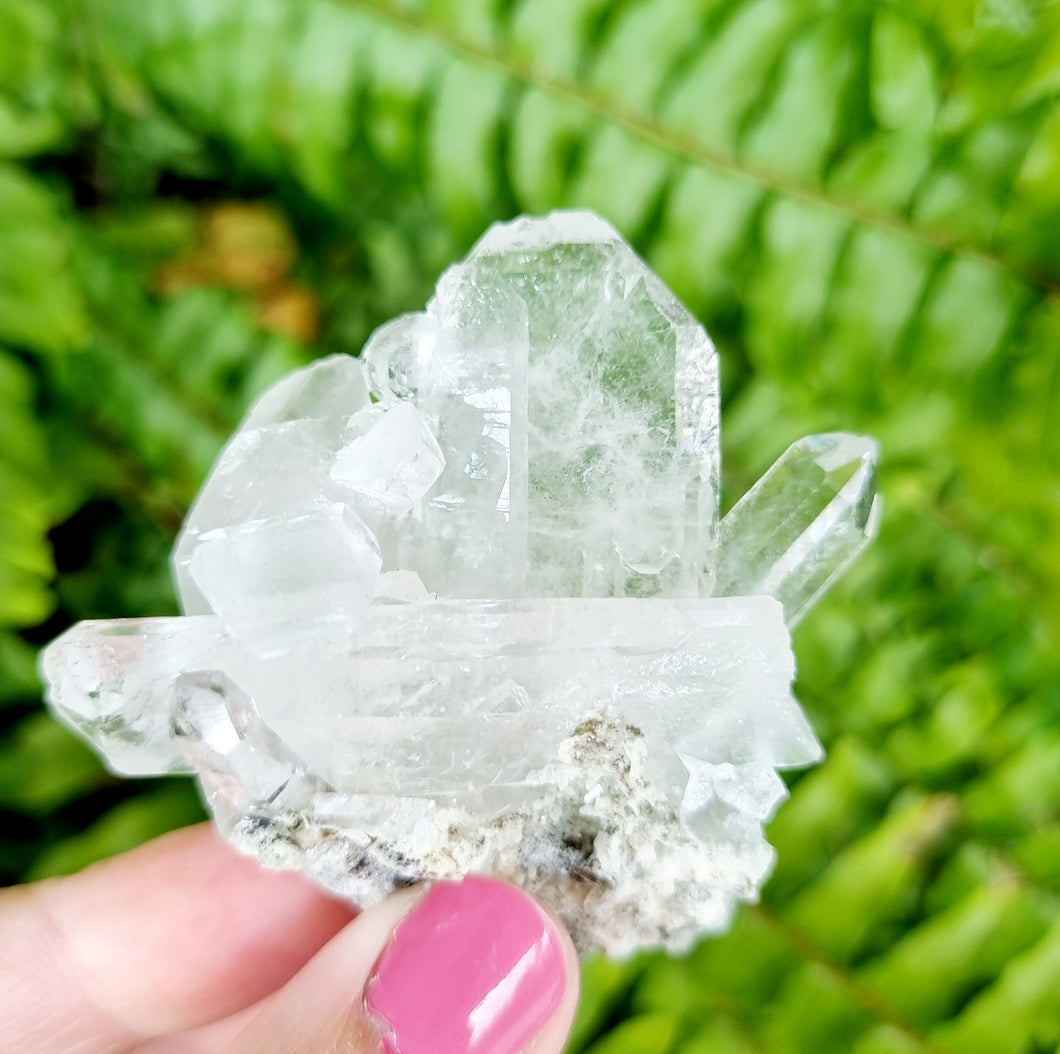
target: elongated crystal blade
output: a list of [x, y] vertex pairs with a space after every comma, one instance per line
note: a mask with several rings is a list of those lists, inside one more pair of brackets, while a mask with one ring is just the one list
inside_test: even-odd
[[767, 594], [782, 602], [787, 624], [793, 627], [877, 533], [880, 510], [875, 474], [877, 444], [867, 437], [843, 433], [827, 433], [804, 437], [791, 445], [766, 473], [724, 517], [720, 526], [717, 596]]

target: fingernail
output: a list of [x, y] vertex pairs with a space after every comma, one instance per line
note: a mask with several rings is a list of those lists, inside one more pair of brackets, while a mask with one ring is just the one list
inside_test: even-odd
[[567, 981], [564, 954], [552, 922], [531, 898], [503, 882], [471, 875], [458, 883], [442, 882], [433, 886], [396, 928], [375, 966], [364, 995], [367, 1009], [383, 1026], [382, 1047], [388, 1054], [519, 1054], [549, 1020], [562, 1000]]

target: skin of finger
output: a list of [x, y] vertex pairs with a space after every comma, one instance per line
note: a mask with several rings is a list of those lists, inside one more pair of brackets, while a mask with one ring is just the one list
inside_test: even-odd
[[180, 1034], [154, 1038], [134, 1048], [126, 1054], [217, 1054], [230, 1048], [237, 1038], [251, 1023], [260, 1009], [259, 1004], [254, 1004], [228, 1017]]
[[[363, 992], [373, 968], [394, 929], [425, 892], [424, 886], [400, 892], [366, 911], [337, 936], [280, 991], [262, 1003], [243, 1032], [232, 1043], [211, 1048], [193, 1048], [197, 1054], [380, 1054], [379, 1032], [364, 1010]], [[563, 943], [567, 982], [563, 1000], [544, 1028], [527, 1049], [526, 1054], [561, 1054], [577, 1005], [579, 969], [577, 955], [564, 928], [558, 922], [555, 927]]]
[[229, 1048], [236, 1038], [247, 1026], [257, 1011], [257, 1005], [253, 1005], [226, 1018], [179, 1034], [154, 1038], [130, 1048], [125, 1054], [216, 1054]]
[[0, 1007], [6, 1054], [45, 1054], [76, 1049], [81, 1054], [127, 1050], [149, 1037], [178, 1033], [233, 1014], [280, 987], [352, 917], [352, 911], [318, 891], [299, 875], [265, 871], [224, 844], [212, 828], [206, 825], [172, 834], [138, 850], [99, 864], [78, 875], [0, 893]]

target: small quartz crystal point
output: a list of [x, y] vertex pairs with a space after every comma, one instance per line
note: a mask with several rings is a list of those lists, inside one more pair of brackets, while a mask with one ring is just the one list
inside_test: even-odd
[[788, 626], [794, 626], [824, 591], [860, 553], [876, 534], [881, 505], [876, 493], [875, 468], [878, 452], [874, 440], [841, 432], [808, 436], [796, 441], [720, 522], [720, 552], [716, 594], [724, 596], [764, 593], [776, 597], [783, 605]]
[[365, 906], [412, 882], [485, 872], [519, 883], [556, 909], [581, 947], [621, 955], [650, 945], [677, 949], [726, 925], [738, 900], [754, 899], [773, 859], [761, 827], [786, 794], [776, 770], [813, 763], [821, 749], [790, 691], [795, 669], [788, 630], [873, 536], [878, 518], [872, 441], [843, 434], [813, 436], [795, 443], [723, 520], [719, 516], [718, 358], [705, 331], [608, 224], [588, 212], [569, 212], [497, 225], [441, 279], [426, 311], [397, 318], [373, 333], [360, 359], [334, 355], [282, 379], [259, 399], [220, 455], [185, 522], [172, 558], [184, 616], [77, 624], [44, 651], [42, 666], [52, 709], [96, 745], [114, 771], [128, 776], [194, 771], [222, 832], [267, 866], [301, 868], [327, 888]]

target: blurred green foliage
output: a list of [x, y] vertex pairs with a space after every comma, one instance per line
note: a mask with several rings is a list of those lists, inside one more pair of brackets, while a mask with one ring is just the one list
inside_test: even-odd
[[651, 954], [624, 964], [590, 960], [572, 1050], [606, 1054], [1033, 1054], [1060, 1045], [1060, 3], [1030, 0], [0, 0], [0, 879], [11, 882], [70, 870], [202, 815], [187, 782], [118, 782], [40, 709], [34, 650], [75, 619], [172, 612], [167, 550], [211, 459], [253, 395], [285, 371], [331, 350], [357, 351], [375, 324], [424, 302], [436, 276], [491, 220], [561, 206], [590, 206], [613, 220], [713, 332], [723, 360], [725, 485], [731, 502], [795, 436], [840, 427], [879, 437], [886, 513], [880, 541], [796, 634], [800, 696], [829, 751], [823, 765], [791, 778], [792, 796], [770, 827], [779, 862], [760, 905], [742, 910], [730, 932], [675, 960]]

